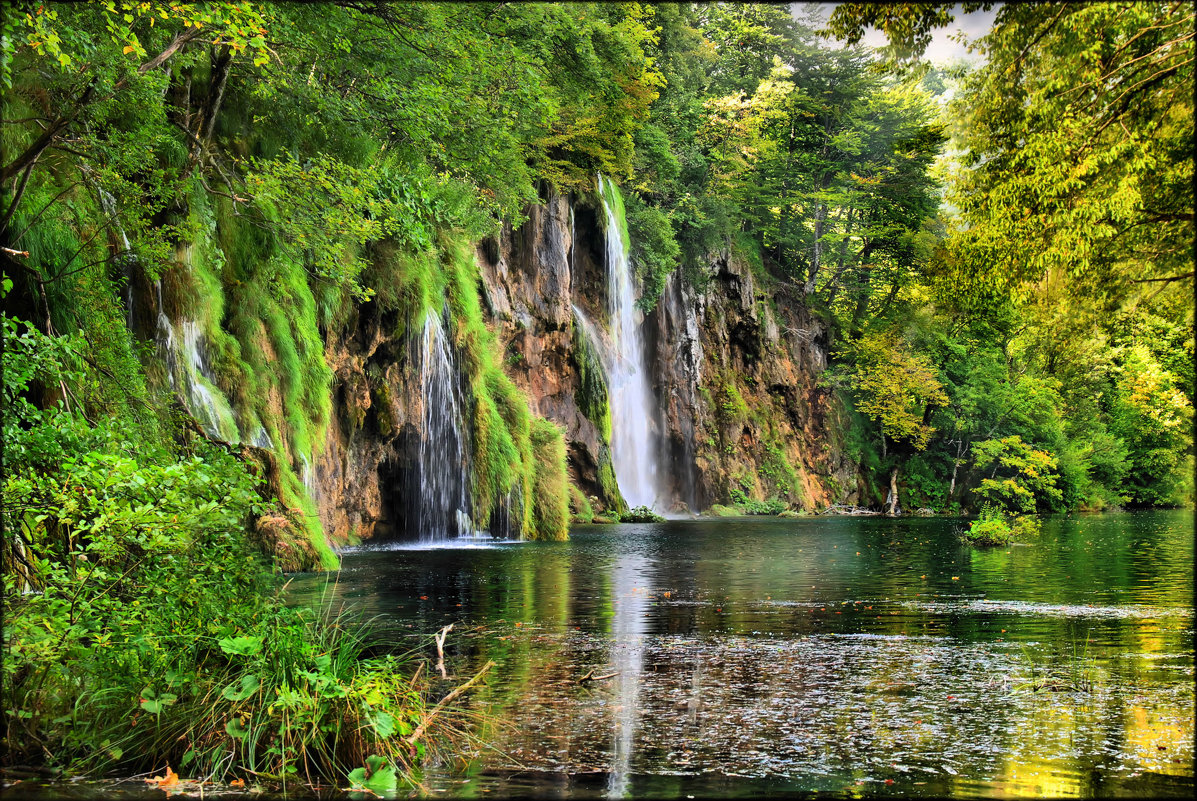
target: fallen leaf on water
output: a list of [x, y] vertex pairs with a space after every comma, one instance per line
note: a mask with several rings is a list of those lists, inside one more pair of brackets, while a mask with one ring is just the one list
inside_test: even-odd
[[246, 782], [242, 779], [235, 779], [230, 782], [229, 787], [244, 787]]
[[154, 777], [144, 780], [148, 784], [157, 784], [159, 788], [165, 788], [174, 786], [179, 783], [178, 777], [168, 765], [163, 776]]
[[961, 578], [958, 576], [953, 576], [952, 575], [951, 580], [958, 580]]

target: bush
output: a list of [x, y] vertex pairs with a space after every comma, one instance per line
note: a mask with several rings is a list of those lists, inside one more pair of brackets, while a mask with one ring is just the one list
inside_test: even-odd
[[991, 547], [1008, 545], [1017, 539], [1035, 536], [1040, 532], [1040, 524], [1036, 519], [1030, 516], [1011, 517], [993, 505], [985, 504], [982, 508], [978, 519], [972, 522], [969, 529], [963, 533], [963, 538], [968, 544], [979, 547]]
[[778, 515], [787, 508], [787, 504], [779, 499], [774, 498], [766, 500], [748, 500], [744, 503], [740, 505], [743, 510], [744, 514], [753, 515]]
[[645, 523], [664, 522], [665, 518], [646, 506], [637, 506], [619, 514], [619, 522], [624, 523]]
[[425, 685], [407, 678], [403, 663], [392, 656], [364, 660], [367, 634], [351, 621], [284, 607], [279, 578], [251, 540], [252, 522], [271, 508], [263, 499], [259, 477], [226, 448], [176, 430], [177, 441], [144, 440], [118, 416], [93, 427], [77, 406], [63, 403], [42, 410], [25, 401], [30, 387], [52, 381], [67, 392], [85, 376], [69, 367], [78, 360], [74, 341], [31, 332], [26, 335], [37, 348], [15, 348], [5, 353], [6, 424], [24, 433], [6, 465], [0, 513], [5, 534], [0, 551], [6, 602], [3, 647], [3, 707], [7, 726], [4, 764], [42, 764], [84, 774], [116, 770], [128, 774], [171, 767], [216, 780], [286, 781], [290, 777], [341, 783], [373, 757], [373, 774], [400, 778], [423, 756], [423, 740], [407, 741], [425, 721]]

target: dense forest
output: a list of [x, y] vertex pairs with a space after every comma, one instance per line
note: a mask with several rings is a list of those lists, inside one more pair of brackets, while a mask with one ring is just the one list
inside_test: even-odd
[[[409, 513], [409, 526], [461, 509], [468, 528], [532, 539], [565, 539], [570, 522], [631, 515], [612, 471], [609, 387], [580, 329], [587, 298], [544, 331], [500, 311], [491, 272], [559, 200], [568, 206], [568, 264], [581, 276], [585, 241], [617, 223], [639, 288], [637, 312], [666, 332], [667, 296], [715, 309], [726, 282], [752, 283], [731, 338], [755, 365], [791, 340], [825, 357], [784, 413], [762, 403], [782, 385], [726, 363], [704, 374], [689, 403], [707, 410], [666, 463], [710, 476], [695, 496], [675, 468], [673, 506], [696, 512], [809, 513], [845, 505], [892, 513], [1020, 515], [1193, 504], [1193, 6], [1179, 2], [962, 4], [997, 9], [992, 31], [974, 44], [981, 61], [936, 67], [920, 60], [932, 31], [951, 22], [950, 4], [840, 4], [827, 22], [800, 5], [712, 3], [171, 3], [113, 1], [84, 4], [21, 2], [2, 9], [3, 383], [4, 760], [85, 771], [170, 764], [190, 774], [392, 782], [461, 723], [425, 706], [426, 685], [339, 622], [285, 607], [274, 572], [337, 567], [335, 547], [370, 536], [363, 522], [328, 499], [329, 447], [372, 456], [371, 493], [401, 492], [406, 457], [432, 436], [431, 406], [460, 404], [464, 426], [436, 442], [456, 452], [462, 501]], [[564, 348], [581, 423], [572, 423], [536, 390], [529, 331]], [[432, 352], [454, 365], [447, 383], [405, 378]], [[869, 25], [884, 30], [891, 44], [877, 52], [856, 44]], [[819, 423], [777, 422], [808, 407], [828, 410]], [[374, 534], [400, 527], [383, 498]]]

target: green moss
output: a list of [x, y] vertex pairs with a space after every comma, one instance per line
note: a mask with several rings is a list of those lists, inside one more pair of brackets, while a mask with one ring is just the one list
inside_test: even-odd
[[738, 388], [734, 379], [726, 378], [722, 382], [720, 388], [720, 402], [718, 407], [722, 417], [729, 422], [736, 421], [743, 421], [749, 417], [749, 408]]
[[599, 453], [597, 475], [598, 481], [603, 498], [609, 512], [620, 515], [628, 510], [627, 505], [620, 492], [611, 457], [609, 447], [602, 446]]
[[738, 509], [720, 504], [713, 504], [707, 511], [705, 515], [717, 517], [731, 517], [740, 516], [744, 513]]
[[448, 301], [454, 346], [460, 358], [459, 367], [468, 377], [473, 408], [471, 437], [471, 500], [475, 525], [486, 527], [499, 504], [507, 504], [512, 523], [529, 539], [565, 539], [568, 525], [568, 482], [565, 476], [565, 447], [562, 435], [555, 425], [532, 415], [527, 398], [504, 371], [504, 360], [498, 340], [485, 324], [481, 302], [480, 277], [472, 246], [461, 236], [442, 230], [436, 237], [439, 256], [431, 262], [421, 259], [410, 261], [407, 277], [424, 288], [397, 295], [414, 298], [423, 296], [433, 304], [427, 308], [440, 309], [442, 296]]
[[302, 523], [308, 540], [315, 550], [321, 568], [327, 570], [337, 570], [340, 566], [340, 560], [329, 545], [323, 531], [314, 499], [309, 496], [301, 480], [285, 461], [279, 460], [282, 495], [281, 499], [285, 505], [302, 512], [298, 516]]
[[542, 540], [567, 540], [569, 517], [568, 491], [569, 485], [566, 466], [566, 450], [562, 431], [555, 423], [537, 417], [532, 424], [531, 440], [533, 448], [534, 486], [532, 507], [533, 511], [533, 526], [531, 539]]
[[607, 378], [595, 347], [579, 321], [574, 319], [571, 355], [577, 370], [579, 378], [577, 400], [578, 407], [587, 418], [597, 426], [603, 443], [609, 443], [612, 435], [612, 423]]
[[765, 443], [764, 454], [758, 466], [758, 472], [779, 496], [786, 499], [793, 504], [801, 505], [804, 501], [801, 482], [797, 473], [786, 457], [785, 452], [774, 439]]
[[568, 488], [570, 497], [570, 509], [571, 517], [574, 522], [587, 523], [593, 522], [595, 518], [593, 507], [589, 500], [581, 490], [571, 483]]

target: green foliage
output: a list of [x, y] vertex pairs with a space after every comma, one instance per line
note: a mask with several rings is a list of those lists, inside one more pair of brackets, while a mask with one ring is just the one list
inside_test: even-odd
[[978, 517], [962, 535], [965, 542], [976, 547], [989, 547], [1009, 545], [1018, 539], [1032, 538], [1040, 533], [1040, 523], [1033, 517], [1028, 516], [1014, 517], [989, 504], [983, 504]]
[[622, 523], [651, 523], [664, 522], [665, 518], [646, 506], [640, 506], [631, 508], [624, 512], [619, 513], [618, 517], [618, 521]]
[[972, 451], [976, 466], [982, 470], [992, 467], [991, 475], [983, 480], [976, 492], [987, 501], [1006, 511], [1017, 512], [1032, 512], [1039, 508], [1055, 509], [1063, 498], [1057, 484], [1057, 461], [1050, 453], [1032, 448], [1017, 435], [973, 443]]
[[296, 776], [338, 782], [370, 753], [384, 753], [406, 776], [415, 763], [411, 750], [397, 739], [424, 721], [424, 688], [402, 677], [404, 665], [392, 657], [361, 658], [370, 641], [349, 620], [332, 620], [284, 606], [277, 577], [247, 536], [252, 520], [267, 510], [257, 477], [225, 447], [181, 436], [178, 452], [140, 435], [119, 417], [93, 427], [78, 408], [63, 403], [39, 409], [26, 396], [36, 383], [56, 378], [62, 383], [90, 380], [80, 365], [79, 340], [25, 331], [5, 315], [5, 374], [6, 424], [26, 432], [19, 449], [7, 451], [1, 510], [5, 535], [0, 554], [7, 601], [3, 648], [4, 698], [12, 759], [49, 763], [76, 773], [137, 772], [170, 764], [220, 781], [251, 775], [280, 782]]
[[743, 514], [752, 515], [777, 515], [786, 510], [787, 506], [786, 502], [776, 498], [761, 501], [750, 499], [736, 505], [741, 510]]
[[1192, 297], [1193, 238], [1193, 44], [1191, 11], [1182, 5], [1144, 4], [1127, 9], [1108, 2], [1055, 8], [1046, 6], [1003, 6], [982, 46], [988, 60], [967, 82], [953, 112], [960, 118], [960, 149], [968, 154], [949, 198], [960, 208], [961, 220], [949, 241], [953, 269], [967, 286], [969, 275], [980, 275], [1027, 299], [1054, 285], [1065, 287], [1074, 298], [1090, 298], [1112, 309], [1157, 306], [1173, 298]]
[[934, 429], [925, 422], [928, 409], [946, 405], [948, 400], [933, 366], [925, 356], [912, 352], [893, 336], [884, 334], [869, 334], [852, 344], [850, 352], [855, 365], [849, 381], [856, 396], [856, 407], [865, 415], [879, 424], [884, 435], [896, 441], [908, 441], [917, 451], [925, 448]]
[[669, 275], [679, 266], [681, 253], [668, 215], [660, 209], [646, 204], [637, 193], [629, 193], [626, 204], [628, 233], [631, 241], [631, 257], [643, 289], [637, 304], [642, 311], [648, 312], [655, 306]]
[[1129, 348], [1117, 378], [1118, 392], [1111, 411], [1111, 430], [1126, 445], [1125, 484], [1130, 501], [1138, 505], [1178, 505], [1192, 500], [1192, 450], [1193, 406], [1178, 386], [1179, 381], [1172, 373], [1163, 369], [1145, 347]]

